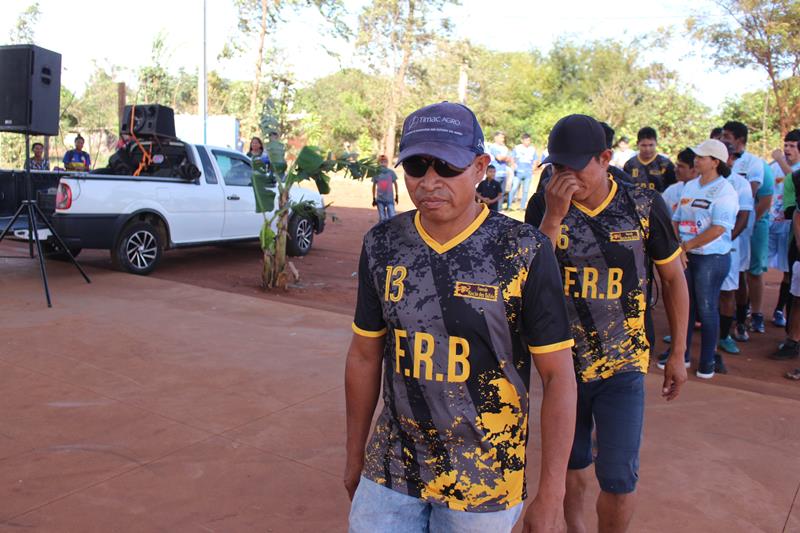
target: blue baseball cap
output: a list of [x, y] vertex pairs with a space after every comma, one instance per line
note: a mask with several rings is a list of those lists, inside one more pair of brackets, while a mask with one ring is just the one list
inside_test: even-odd
[[548, 141], [548, 155], [541, 164], [554, 163], [566, 166], [576, 170], [582, 170], [588, 164], [592, 157], [607, 149], [606, 134], [601, 124], [589, 115], [573, 114], [561, 118], [551, 130]]
[[484, 135], [474, 113], [464, 105], [445, 101], [424, 107], [410, 114], [404, 121], [400, 144], [400, 152], [398, 156], [398, 165], [410, 157], [418, 155], [426, 155], [441, 159], [454, 166], [464, 168], [470, 165], [477, 156], [484, 153]]

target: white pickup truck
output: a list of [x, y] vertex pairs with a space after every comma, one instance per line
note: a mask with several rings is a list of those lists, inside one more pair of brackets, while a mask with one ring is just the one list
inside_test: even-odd
[[[250, 159], [241, 153], [225, 148], [180, 143], [186, 148], [186, 162], [195, 165], [200, 172], [197, 178], [116, 175], [91, 173], [70, 174], [59, 179], [52, 224], [74, 256], [83, 248], [110, 249], [112, 261], [117, 268], [136, 274], [148, 274], [156, 268], [165, 249], [257, 240], [264, 221], [263, 214], [256, 212], [255, 196], [251, 182], [252, 169]], [[286, 249], [290, 255], [305, 255], [311, 248], [314, 234], [323, 231], [325, 220], [324, 204], [318, 192], [296, 186], [290, 190], [290, 203], [312, 202], [314, 208], [292, 212], [289, 221], [289, 237]]]

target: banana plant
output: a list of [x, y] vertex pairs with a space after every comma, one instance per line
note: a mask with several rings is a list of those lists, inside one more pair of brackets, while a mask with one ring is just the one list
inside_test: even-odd
[[254, 158], [252, 183], [254, 188], [256, 200], [256, 210], [264, 215], [264, 222], [260, 234], [260, 242], [263, 255], [262, 276], [262, 287], [266, 290], [277, 288], [287, 289], [291, 274], [288, 268], [286, 248], [289, 216], [291, 212], [299, 212], [316, 207], [310, 201], [297, 204], [289, 204], [289, 191], [296, 184], [309, 179], [314, 182], [320, 194], [328, 194], [330, 190], [330, 177], [331, 173], [344, 172], [345, 176], [357, 179], [369, 178], [377, 174], [380, 169], [373, 157], [354, 160], [347, 153], [334, 157], [329, 153], [326, 158], [320, 148], [313, 146], [304, 146], [290, 167], [285, 160], [282, 149], [272, 148], [267, 144], [266, 149], [269, 159], [269, 165], [259, 158]]

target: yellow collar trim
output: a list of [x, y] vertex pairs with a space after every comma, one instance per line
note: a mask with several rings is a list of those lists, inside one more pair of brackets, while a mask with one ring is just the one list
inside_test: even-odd
[[646, 161], [642, 160], [637, 154], [637, 158], [640, 163], [646, 166], [653, 162], [658, 156], [658, 153], [655, 155], [650, 159]]
[[420, 236], [427, 245], [437, 253], [441, 254], [445, 253], [465, 240], [479, 228], [489, 214], [489, 210], [487, 205], [483, 203], [481, 212], [470, 225], [454, 237], [445, 243], [440, 244], [426, 232], [421, 223], [419, 210], [415, 215], [414, 220], [415, 226]]
[[610, 174], [607, 176], [611, 183], [611, 188], [609, 193], [607, 196], [599, 206], [593, 210], [575, 201], [572, 201], [572, 205], [590, 217], [596, 216], [606, 208], [614, 197], [618, 188], [617, 184]]

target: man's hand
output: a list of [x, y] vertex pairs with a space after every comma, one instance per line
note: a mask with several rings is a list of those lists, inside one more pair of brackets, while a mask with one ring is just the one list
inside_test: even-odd
[[527, 510], [525, 516], [523, 530], [524, 533], [541, 533], [545, 532], [549, 533], [554, 532], [559, 533], [566, 530], [566, 525], [564, 520], [563, 499], [551, 498], [541, 498], [538, 494]]
[[777, 162], [779, 162], [785, 159], [785, 155], [783, 150], [781, 149], [774, 149], [771, 154], [773, 159]]
[[662, 386], [662, 396], [668, 401], [675, 400], [678, 396], [682, 387], [687, 380], [687, 373], [684, 362], [684, 354], [675, 350], [671, 350], [664, 371], [664, 380]]
[[545, 189], [546, 211], [545, 216], [553, 220], [558, 219], [559, 223], [566, 215], [570, 207], [573, 195], [580, 187], [577, 177], [571, 172], [559, 172], [554, 174]]
[[377, 206], [377, 202], [376, 199], [373, 198], [372, 202], [372, 206]]
[[343, 482], [348, 494], [349, 499], [352, 501], [355, 492], [359, 484], [361, 475], [363, 468], [363, 456], [360, 460], [354, 459], [348, 459], [346, 464]]

